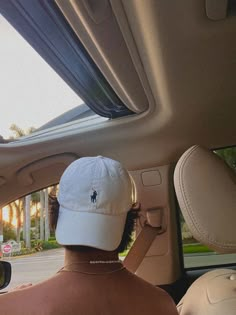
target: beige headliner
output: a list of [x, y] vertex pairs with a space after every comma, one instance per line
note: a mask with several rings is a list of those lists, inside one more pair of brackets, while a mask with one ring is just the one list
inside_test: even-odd
[[[196, 143], [212, 148], [236, 144], [235, 109], [236, 92], [235, 85], [236, 61], [236, 43], [235, 39], [236, 17], [231, 16], [224, 20], [212, 21], [207, 18], [205, 11], [205, 1], [201, 0], [170, 1], [162, 0], [131, 0], [127, 1], [111, 0], [113, 14], [112, 21], [116, 28], [106, 27], [107, 37], [115, 40], [118, 29], [114, 19], [116, 19], [120, 28], [119, 40], [123, 40], [121, 55], [118, 55], [117, 45], [104, 45], [104, 51], [95, 47], [100, 41], [98, 33], [94, 45], [84, 43], [81, 29], [80, 37], [90, 53], [119, 96], [126, 102], [127, 106], [142, 114], [110, 121], [100, 121], [96, 124], [85, 123], [81, 126], [75, 123], [53, 129], [49, 133], [42, 132], [31, 138], [13, 143], [0, 145], [0, 205], [8, 202], [13, 198], [48, 185], [58, 180], [63, 168], [74, 158], [81, 156], [102, 154], [121, 160], [128, 168], [132, 170], [174, 163], [186, 148]], [[35, 180], [32, 184], [22, 182], [22, 171], [32, 173], [32, 162]], [[76, 1], [58, 1], [64, 11], [69, 11], [70, 4]], [[119, 67], [112, 64], [114, 54], [127, 66]], [[84, 1], [77, 1], [77, 11]], [[56, 156], [68, 152], [68, 156]], [[77, 17], [81, 27], [83, 21]], [[36, 163], [38, 159], [43, 159], [40, 163]], [[110, 49], [109, 54], [105, 49]], [[127, 52], [131, 57], [127, 58]], [[112, 48], [116, 49], [113, 53]]]

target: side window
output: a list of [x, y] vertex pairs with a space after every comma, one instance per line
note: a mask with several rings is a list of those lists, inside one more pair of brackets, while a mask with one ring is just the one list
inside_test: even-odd
[[52, 186], [26, 196], [12, 202], [6, 206], [0, 209], [0, 242], [1, 256], [15, 256], [27, 254], [50, 248], [57, 247], [54, 232], [50, 230], [49, 223], [49, 194], [56, 192], [58, 186]]
[[63, 264], [64, 255], [63, 250], [56, 241], [54, 232], [49, 227], [49, 195], [56, 192], [58, 186], [52, 186], [26, 196], [12, 202], [6, 206], [0, 209], [0, 258], [10, 261], [12, 265], [13, 271], [11, 282], [7, 289], [10, 289], [25, 283], [36, 283], [44, 280], [55, 274], [61, 268]]
[[[189, 229], [181, 213], [180, 214], [181, 226], [182, 242], [184, 258], [184, 264], [185, 268], [189, 268], [209, 266], [220, 265], [224, 265], [236, 263], [236, 254], [219, 254], [210, 249], [206, 246], [200, 243], [194, 238]], [[231, 167], [236, 171], [236, 147], [231, 147], [228, 148], [216, 150], [213, 152], [220, 157]]]

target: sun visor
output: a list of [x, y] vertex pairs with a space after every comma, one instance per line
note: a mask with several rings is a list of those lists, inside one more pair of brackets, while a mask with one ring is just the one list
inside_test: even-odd
[[190, 230], [195, 238], [202, 243], [219, 252], [228, 253], [236, 252], [236, 235], [235, 231], [236, 217], [236, 174], [226, 163], [214, 153], [199, 146], [195, 145], [185, 152], [177, 163], [174, 175], [174, 180], [175, 188], [180, 207], [185, 220]]

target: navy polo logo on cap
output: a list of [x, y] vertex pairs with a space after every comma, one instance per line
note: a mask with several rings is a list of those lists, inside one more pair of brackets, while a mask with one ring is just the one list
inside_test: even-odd
[[97, 194], [96, 190], [94, 190], [92, 195], [89, 197], [91, 197], [91, 201], [92, 203], [96, 203], [97, 199]]

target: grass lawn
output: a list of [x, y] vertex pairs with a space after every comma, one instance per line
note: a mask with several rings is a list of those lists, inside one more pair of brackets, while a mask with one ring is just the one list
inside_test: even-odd
[[212, 252], [214, 251], [210, 249], [206, 246], [201, 244], [196, 243], [198, 244], [184, 244], [183, 246], [183, 250], [184, 254], [195, 253], [201, 253]]
[[[186, 254], [199, 253], [203, 253], [214, 252], [214, 251], [210, 249], [206, 246], [198, 243], [194, 244], [183, 244], [183, 253]], [[129, 250], [125, 250], [124, 252], [119, 254], [120, 257], [125, 257], [127, 255], [128, 251]]]
[[[198, 243], [194, 244], [183, 244], [183, 252], [184, 254], [201, 253], [214, 252], [214, 251], [208, 248], [208, 247]], [[127, 255], [128, 251], [129, 250], [127, 250], [122, 253], [119, 254], [120, 257], [125, 257]]]
[[127, 254], [129, 250], [127, 249], [128, 250], [123, 251], [125, 252], [119, 253], [119, 257], [126, 257]]

